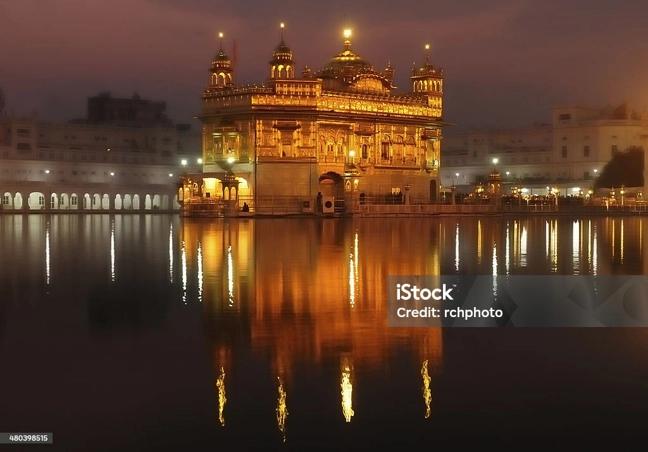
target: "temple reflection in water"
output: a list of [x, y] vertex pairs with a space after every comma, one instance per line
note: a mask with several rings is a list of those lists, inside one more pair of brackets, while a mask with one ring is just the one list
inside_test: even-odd
[[[489, 218], [457, 218], [406, 220], [397, 219], [299, 220], [225, 220], [217, 222], [184, 220], [180, 241], [185, 245], [190, 283], [200, 295], [204, 325], [213, 351], [214, 370], [233, 366], [235, 351], [245, 339], [255, 353], [270, 358], [272, 375], [280, 382], [280, 393], [290, 393], [294, 367], [322, 366], [324, 362], [338, 361], [340, 368], [338, 383], [342, 416], [349, 423], [359, 414], [354, 407], [355, 394], [363, 388], [357, 371], [387, 373], [396, 371], [388, 364], [393, 357], [407, 350], [420, 365], [412, 373], [420, 372], [423, 383], [421, 416], [430, 417], [434, 376], [442, 371], [442, 331], [438, 329], [387, 327], [387, 276], [402, 274], [492, 274], [494, 279], [515, 274], [641, 274], [645, 267], [643, 232], [648, 224], [643, 218], [589, 218], [585, 219], [531, 217], [523, 219]], [[279, 428], [285, 434], [285, 417], [280, 417], [279, 407], [287, 407], [280, 395], [277, 404]], [[412, 387], [421, 400], [421, 387]]]

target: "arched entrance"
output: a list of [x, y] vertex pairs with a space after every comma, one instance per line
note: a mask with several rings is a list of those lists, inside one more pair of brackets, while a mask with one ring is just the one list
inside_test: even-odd
[[322, 193], [322, 196], [327, 197], [327, 196], [334, 197], [337, 199], [344, 197], [344, 180], [342, 176], [336, 173], [332, 172], [327, 173], [323, 174], [319, 177], [319, 184], [318, 191]]

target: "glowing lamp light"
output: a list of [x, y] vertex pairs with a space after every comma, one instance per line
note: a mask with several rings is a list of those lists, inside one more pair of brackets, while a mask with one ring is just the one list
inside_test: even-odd
[[182, 159], [181, 162], [182, 165], [185, 166], [187, 165], [187, 161], [186, 159]]
[[354, 157], [355, 156], [355, 152], [356, 151], [353, 150], [349, 151], [349, 153], [350, 157]]
[[231, 164], [234, 163], [235, 160], [234, 157], [229, 157], [227, 160], [227, 162]]
[[45, 170], [45, 173], [48, 174], [50, 173], [50, 170]]
[[203, 159], [202, 158], [198, 158], [197, 161], [198, 164], [202, 164], [203, 163]]
[[116, 173], [112, 172], [111, 171], [110, 176], [114, 176], [114, 174]]
[[218, 34], [219, 38], [223, 38], [223, 33], [221, 32]]
[[430, 49], [430, 45], [428, 44], [425, 45], [425, 50], [429, 50]]
[[282, 28], [284, 28], [285, 24], [284, 26], [284, 23], [281, 23], [280, 26]]
[[344, 37], [348, 39], [351, 35], [351, 30], [349, 29], [345, 29], [344, 32]]
[[173, 177], [173, 174], [171, 173], [169, 173], [169, 177]]

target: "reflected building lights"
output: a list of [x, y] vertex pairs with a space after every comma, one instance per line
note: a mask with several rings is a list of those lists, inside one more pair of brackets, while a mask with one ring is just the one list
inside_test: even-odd
[[286, 393], [283, 387], [281, 379], [278, 376], [278, 396], [276, 412], [277, 418], [278, 427], [283, 436], [283, 442], [287, 441], [286, 440], [286, 430], [285, 424], [286, 418], [288, 414], [286, 403]]
[[111, 224], [111, 234], [110, 245], [111, 265], [111, 281], [115, 282], [115, 236], [114, 219]]
[[557, 262], [558, 258], [557, 253], [557, 220], [551, 220], [551, 222], [547, 221], [546, 224], [546, 257], [550, 264], [550, 272], [555, 273], [557, 270]]
[[622, 217], [620, 220], [620, 260], [623, 265], [624, 257], [624, 220]]
[[424, 360], [422, 365], [421, 372], [422, 377], [423, 381], [423, 389], [422, 387], [423, 395], [423, 399], [426, 409], [424, 417], [429, 418], [431, 414], [431, 391], [430, 387], [431, 379], [428, 372], [428, 360]]
[[477, 264], [481, 266], [482, 256], [482, 233], [481, 222], [482, 221], [478, 220], [477, 225]]
[[46, 284], [49, 285], [50, 283], [50, 275], [51, 277], [50, 270], [50, 224], [51, 223], [47, 222], [46, 227], [46, 239], [45, 243], [46, 265]]
[[455, 237], [455, 271], [458, 272], [459, 270], [459, 223], [456, 224]]
[[545, 245], [546, 257], [547, 261], [549, 260], [550, 256], [550, 228], [549, 221], [546, 221], [545, 236]]
[[233, 266], [232, 249], [231, 244], [228, 248], [227, 252], [228, 272], [228, 298], [229, 306], [233, 308], [234, 302], [234, 281]]
[[225, 426], [224, 409], [227, 399], [226, 400], [225, 384], [225, 372], [223, 367], [221, 367], [221, 372], [217, 380], [216, 384], [218, 391], [218, 402], [219, 420], [222, 426]]
[[197, 273], [198, 283], [198, 301], [202, 303], [203, 283], [203, 270], [202, 247], [200, 241], [198, 241], [197, 248], [197, 265], [198, 269]]
[[342, 362], [341, 383], [342, 409], [346, 422], [351, 422], [351, 417], [355, 414], [352, 407], [352, 383], [351, 379], [352, 375], [351, 366], [348, 359], [343, 358]]
[[527, 229], [525, 225], [522, 229], [520, 240], [520, 266], [522, 267], [526, 267], [527, 261]]
[[593, 275], [597, 275], [598, 267], [598, 258], [597, 245], [598, 241], [597, 232], [597, 228], [595, 224], [594, 227], [592, 242], [593, 243], [592, 258], [592, 273]]
[[615, 221], [612, 221], [611, 234], [611, 239], [610, 242], [609, 240], [612, 259], [613, 261], [615, 257], [615, 244], [616, 240], [615, 227]]
[[588, 239], [587, 256], [587, 260], [588, 268], [592, 269], [592, 242], [591, 244], [592, 238], [592, 224], [591, 220], [588, 220], [588, 233], [587, 235]]
[[492, 289], [494, 298], [497, 298], [497, 272], [498, 268], [497, 257], [497, 247], [496, 243], [493, 243], [492, 265], [493, 285]]
[[510, 240], [511, 242], [510, 233], [510, 222], [507, 221], [506, 228], [505, 249], [505, 267], [506, 275], [509, 275], [510, 271]]
[[356, 230], [354, 241], [354, 260], [356, 263], [355, 267], [354, 265], [355, 273], [355, 278], [357, 283], [359, 277], [358, 272], [358, 267], [357, 263], [359, 262], [359, 253], [358, 249], [359, 237], [358, 233]]
[[183, 239], [181, 252], [182, 272], [182, 281], [183, 299], [183, 303], [187, 305], [187, 268], [186, 253], [186, 249], [184, 240]]
[[353, 308], [355, 304], [355, 285], [354, 256], [351, 252], [350, 256], [349, 267], [349, 277], [350, 299], [350, 303]]
[[170, 225], [169, 238], [169, 278], [171, 285], [173, 282], [174, 265], [173, 254], [173, 227], [174, 226]]
[[581, 273], [579, 256], [581, 243], [580, 238], [580, 223], [578, 220], [574, 220], [572, 228], [572, 261], [573, 271], [576, 276]]

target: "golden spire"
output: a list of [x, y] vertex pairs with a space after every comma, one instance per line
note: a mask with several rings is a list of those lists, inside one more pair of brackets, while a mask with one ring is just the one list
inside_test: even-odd
[[346, 50], [350, 50], [351, 44], [350, 38], [352, 33], [351, 29], [345, 29], [344, 32], [344, 36], [345, 40], [344, 42], [345, 48]]

